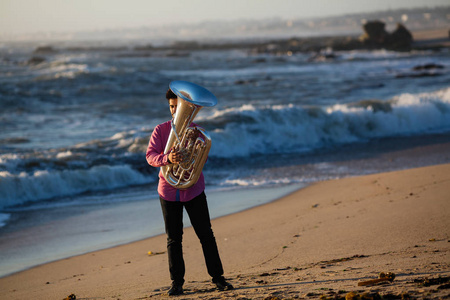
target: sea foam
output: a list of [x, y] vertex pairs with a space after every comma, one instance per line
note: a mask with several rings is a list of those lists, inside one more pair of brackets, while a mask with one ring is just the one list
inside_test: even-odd
[[433, 132], [444, 132], [450, 130], [450, 88], [431, 93], [411, 94], [402, 94], [388, 101], [379, 100], [368, 102], [345, 104], [338, 104], [325, 107], [312, 107], [292, 105], [261, 106], [245, 105], [220, 111], [204, 120], [212, 126], [216, 125], [216, 129], [210, 133], [214, 142], [210, 155], [220, 157], [248, 156], [252, 154], [285, 153], [299, 153], [330, 146], [359, 142], [365, 142], [372, 139], [399, 136], [418, 135]]
[[126, 165], [115, 166], [99, 165], [89, 169], [54, 171], [42, 170], [30, 174], [23, 172], [19, 174], [12, 174], [7, 171], [0, 172], [0, 208], [23, 204], [23, 203], [44, 200], [59, 197], [74, 195], [90, 191], [98, 191], [148, 183], [155, 179], [145, 176], [137, 171]]

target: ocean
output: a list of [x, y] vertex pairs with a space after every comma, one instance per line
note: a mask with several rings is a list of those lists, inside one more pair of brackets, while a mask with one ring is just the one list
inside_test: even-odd
[[400, 52], [382, 50], [315, 53], [289, 53], [278, 55], [256, 53], [247, 49], [223, 49], [190, 51], [152, 50], [137, 50], [136, 45], [114, 45], [59, 44], [43, 51], [37, 43], [0, 43], [0, 224], [1, 276], [42, 263], [163, 233], [163, 227], [156, 188], [159, 169], [149, 167], [144, 155], [154, 126], [171, 119], [165, 93], [171, 80], [185, 80], [204, 86], [217, 96], [218, 105], [202, 109], [194, 121], [207, 130], [213, 141], [208, 161], [204, 170], [212, 215], [216, 217], [259, 205], [316, 181], [417, 167], [450, 161], [445, 153], [431, 151], [420, 156], [396, 155], [399, 151], [450, 142], [450, 54], [448, 50]]

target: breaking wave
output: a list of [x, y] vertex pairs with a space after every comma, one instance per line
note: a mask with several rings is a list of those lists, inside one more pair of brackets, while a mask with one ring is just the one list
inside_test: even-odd
[[330, 146], [367, 141], [371, 139], [398, 136], [416, 135], [433, 132], [444, 132], [450, 130], [450, 88], [431, 93], [413, 94], [403, 94], [388, 101], [376, 100], [370, 100], [347, 104], [338, 104], [326, 107], [309, 107], [290, 105], [264, 106], [260, 107], [248, 105], [216, 112], [213, 116], [199, 122], [215, 129], [210, 133], [214, 142], [210, 155], [222, 157], [247, 156], [251, 154], [284, 153], [299, 153]]
[[[304, 153], [351, 143], [363, 143], [374, 139], [401, 136], [410, 136], [450, 131], [450, 88], [429, 93], [411, 94], [402, 94], [386, 101], [380, 100], [365, 100], [357, 102], [324, 106], [303, 106], [290, 104], [280, 105], [246, 105], [217, 110], [208, 115], [198, 117], [197, 123], [209, 132], [213, 141], [210, 156], [222, 159], [245, 158], [251, 155], [291, 154]], [[66, 148], [1, 154], [0, 159], [0, 208], [2, 208], [61, 197], [67, 197], [89, 192], [95, 192], [156, 182], [158, 170], [148, 166], [145, 160], [145, 153], [151, 128], [119, 132], [109, 138], [93, 140]], [[217, 174], [223, 171], [219, 165], [207, 164], [207, 172]], [[221, 178], [216, 184], [220, 185], [222, 180], [235, 180], [235, 178]]]
[[23, 204], [24, 203], [45, 200], [53, 198], [74, 195], [86, 192], [118, 188], [132, 185], [145, 184], [153, 180], [126, 165], [116, 166], [99, 165], [89, 169], [54, 171], [36, 171], [31, 174], [24, 172], [16, 175], [6, 171], [0, 172], [0, 207], [5, 207]]

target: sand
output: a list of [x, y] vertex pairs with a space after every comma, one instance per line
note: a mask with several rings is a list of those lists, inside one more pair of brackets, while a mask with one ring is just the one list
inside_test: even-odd
[[[184, 295], [175, 297], [179, 299], [287, 299], [304, 298], [308, 299], [344, 297], [352, 292], [358, 295], [366, 293], [387, 298], [436, 298], [450, 297], [449, 283], [450, 267], [450, 163], [434, 166], [316, 183], [273, 202], [238, 213], [213, 220], [213, 226], [227, 277], [235, 286], [236, 290], [220, 292], [215, 290], [206, 272], [199, 242], [191, 228], [186, 228], [184, 236], [184, 250], [187, 270]], [[63, 299], [72, 294], [78, 299], [150, 299], [169, 298], [165, 294], [170, 284], [165, 249], [165, 236], [161, 235], [140, 241], [46, 264], [0, 279], [0, 299]], [[395, 273], [394, 281], [368, 286], [358, 286], [358, 282], [376, 278], [381, 271]], [[426, 277], [431, 285], [423, 284]]]

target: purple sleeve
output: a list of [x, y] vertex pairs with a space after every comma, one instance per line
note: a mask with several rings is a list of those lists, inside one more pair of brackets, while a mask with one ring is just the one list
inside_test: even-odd
[[162, 136], [164, 132], [163, 127], [158, 125], [154, 130], [150, 139], [146, 153], [146, 157], [148, 164], [154, 167], [159, 167], [164, 166], [169, 164], [168, 158], [168, 154], [163, 154], [165, 145], [163, 145], [163, 138]]

